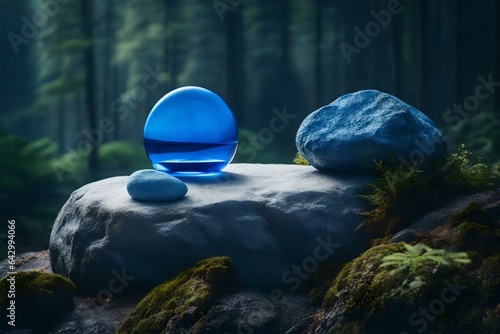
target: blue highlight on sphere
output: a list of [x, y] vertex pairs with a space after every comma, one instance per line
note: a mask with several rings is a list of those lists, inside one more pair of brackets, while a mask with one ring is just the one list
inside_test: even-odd
[[166, 95], [154, 106], [147, 119], [144, 131], [144, 144], [147, 154], [155, 169], [177, 176], [212, 175], [219, 172], [231, 162], [236, 152], [238, 143], [238, 131], [236, 121], [231, 111], [224, 101], [216, 94], [206, 89], [199, 87], [189, 86], [174, 90]]

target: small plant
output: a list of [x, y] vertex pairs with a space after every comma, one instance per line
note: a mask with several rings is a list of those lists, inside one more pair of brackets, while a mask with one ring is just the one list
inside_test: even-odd
[[499, 179], [500, 177], [500, 161], [493, 164], [492, 163], [491, 169], [491, 173], [495, 178]]
[[448, 266], [453, 263], [461, 265], [470, 263], [472, 261], [468, 258], [468, 254], [463, 252], [449, 252], [443, 249], [434, 249], [420, 243], [414, 246], [404, 243], [405, 252], [397, 252], [383, 257], [379, 268], [390, 267], [394, 268], [388, 273], [392, 276], [404, 274], [406, 278], [402, 283], [393, 293], [398, 294], [402, 296], [414, 289], [419, 288], [425, 284], [424, 280], [420, 274], [423, 268], [431, 266], [432, 273], [436, 272], [439, 266]]
[[458, 148], [458, 152], [450, 154], [440, 168], [449, 184], [462, 185], [474, 187], [480, 187], [485, 185], [489, 182], [491, 175], [488, 166], [482, 163], [479, 156], [477, 164], [471, 164], [470, 159], [471, 152], [465, 148], [465, 144], [460, 144]]
[[410, 222], [424, 212], [438, 203], [423, 196], [424, 192], [444, 201], [449, 196], [458, 192], [469, 192], [475, 188], [485, 186], [492, 181], [488, 167], [478, 159], [478, 163], [471, 165], [469, 157], [472, 153], [465, 149], [464, 145], [460, 145], [457, 153], [450, 154], [442, 163], [424, 166], [425, 174], [416, 164], [409, 166], [398, 165], [393, 161], [388, 165], [375, 161], [375, 166], [379, 176], [374, 184], [368, 184], [372, 189], [371, 194], [358, 196], [376, 208], [362, 213], [365, 217], [363, 222], [358, 228], [365, 227], [371, 232], [375, 232], [376, 235], [384, 234], [388, 236], [404, 227], [402, 222]]
[[297, 152], [295, 158], [293, 160], [294, 163], [298, 165], [310, 165], [308, 161], [299, 153], [301, 152]]
[[426, 189], [425, 182], [422, 180], [421, 171], [416, 165], [412, 165], [409, 169], [401, 165], [394, 168], [389, 167], [380, 162], [375, 161], [376, 168], [380, 175], [376, 182], [368, 185], [372, 188], [372, 193], [368, 195], [360, 195], [359, 197], [366, 200], [370, 204], [377, 207], [374, 210], [362, 213], [366, 218], [361, 225], [370, 229], [381, 229], [386, 235], [393, 232], [403, 219], [408, 205], [416, 201]]

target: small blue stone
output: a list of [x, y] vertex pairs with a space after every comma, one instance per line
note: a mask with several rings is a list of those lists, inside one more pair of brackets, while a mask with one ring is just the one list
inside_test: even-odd
[[135, 200], [155, 202], [163, 202], [176, 200], [184, 197], [188, 190], [186, 184], [178, 179], [165, 173], [154, 170], [139, 170], [130, 175], [127, 184], [127, 190], [130, 196]]

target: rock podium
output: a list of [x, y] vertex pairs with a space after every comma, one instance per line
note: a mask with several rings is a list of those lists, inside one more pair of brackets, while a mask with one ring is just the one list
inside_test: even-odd
[[216, 177], [201, 177], [184, 180], [189, 188], [186, 198], [166, 203], [139, 202], [131, 199], [126, 190], [127, 177], [115, 177], [88, 184], [73, 193], [61, 210], [54, 224], [50, 239], [50, 260], [53, 272], [69, 277], [83, 292], [89, 295], [119, 293], [133, 286], [148, 289], [176, 276], [182, 270], [192, 266], [200, 260], [212, 256], [227, 255], [233, 259], [240, 283], [247, 287], [296, 290], [307, 276], [323, 263], [338, 261], [349, 261], [368, 247], [363, 232], [355, 232], [362, 219], [360, 212], [366, 209], [365, 204], [356, 196], [369, 191], [366, 183], [374, 181], [371, 177], [362, 175], [331, 175], [320, 172], [310, 166], [249, 164], [232, 164], [226, 168], [225, 173]]

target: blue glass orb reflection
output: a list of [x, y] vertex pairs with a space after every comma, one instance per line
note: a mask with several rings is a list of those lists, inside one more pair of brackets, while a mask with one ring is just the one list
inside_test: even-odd
[[236, 152], [238, 141], [238, 134], [237, 125], [233, 114], [224, 101], [216, 94], [206, 89], [198, 87], [184, 87], [174, 90], [166, 95], [154, 106], [147, 119], [144, 131], [144, 143], [147, 154], [153, 165], [157, 170], [180, 176], [187, 175], [206, 175], [219, 172], [230, 163]]

